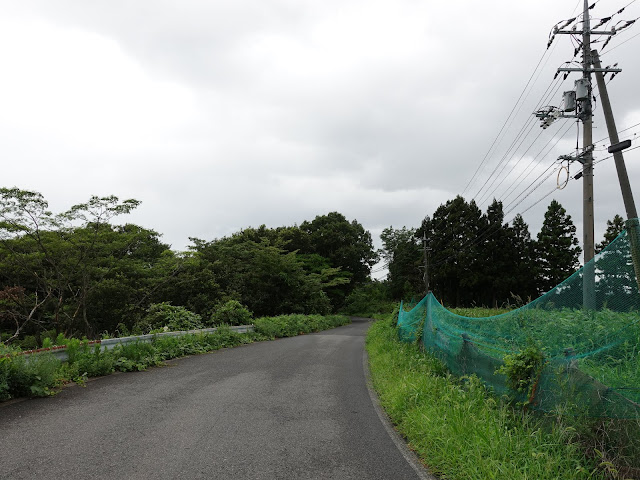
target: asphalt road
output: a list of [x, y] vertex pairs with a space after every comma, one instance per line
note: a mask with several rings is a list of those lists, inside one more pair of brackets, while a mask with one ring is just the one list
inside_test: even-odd
[[367, 390], [363, 368], [364, 336], [370, 322], [357, 320], [351, 325], [316, 334], [260, 343], [172, 361], [168, 366], [141, 372], [113, 375], [88, 382], [86, 387], [69, 387], [53, 398], [27, 400], [0, 406], [0, 479], [43, 478], [133, 478], [316, 479], [413, 479], [420, 478], [397, 447], [380, 420]]

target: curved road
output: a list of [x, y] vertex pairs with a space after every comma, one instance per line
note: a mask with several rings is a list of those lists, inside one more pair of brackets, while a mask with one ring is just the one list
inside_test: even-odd
[[135, 373], [113, 375], [88, 382], [86, 388], [71, 387], [52, 398], [29, 400], [0, 405], [0, 478], [146, 478], [163, 479], [186, 478], [263, 479], [416, 479], [420, 477], [395, 445], [377, 414], [368, 392], [363, 367], [364, 336], [370, 322], [356, 318], [353, 324], [316, 334], [260, 343], [172, 361], [168, 366]]

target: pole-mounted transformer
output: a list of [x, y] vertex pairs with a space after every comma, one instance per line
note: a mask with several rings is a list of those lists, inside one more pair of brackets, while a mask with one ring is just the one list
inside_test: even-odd
[[569, 112], [576, 111], [577, 106], [576, 99], [576, 91], [567, 91], [563, 93], [563, 112]]
[[576, 100], [581, 101], [589, 100], [590, 96], [590, 81], [586, 78], [580, 78], [574, 82], [575, 90], [575, 96]]

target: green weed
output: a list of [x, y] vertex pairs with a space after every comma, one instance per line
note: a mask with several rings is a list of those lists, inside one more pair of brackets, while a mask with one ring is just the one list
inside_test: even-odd
[[600, 467], [597, 459], [588, 457], [578, 440], [575, 430], [560, 422], [548, 422], [529, 413], [516, 410], [492, 395], [475, 376], [460, 378], [452, 376], [438, 359], [417, 349], [414, 345], [402, 343], [397, 340], [397, 331], [386, 321], [374, 323], [369, 331], [366, 342], [370, 360], [372, 379], [383, 406], [398, 428], [431, 471], [448, 479], [586, 479], [605, 478], [606, 474]]
[[[178, 337], [158, 336], [150, 343], [139, 342], [123, 345], [117, 345], [111, 350], [102, 350], [99, 345], [90, 345], [86, 339], [70, 339], [61, 334], [52, 343], [50, 339], [46, 344], [67, 345], [68, 362], [61, 362], [48, 353], [33, 355], [28, 358], [18, 354], [19, 348], [0, 345], [0, 401], [18, 397], [45, 396], [55, 394], [63, 384], [73, 381], [82, 386], [87, 378], [109, 374], [115, 371], [141, 371], [153, 366], [161, 365], [164, 361], [174, 358], [209, 352], [254, 342], [318, 331], [346, 324], [351, 321], [345, 316], [292, 315], [280, 317], [256, 319], [256, 332], [239, 333], [230, 329], [228, 325], [220, 325], [215, 332], [185, 335]], [[172, 308], [169, 313], [177, 313]], [[180, 316], [185, 312], [177, 311]]]

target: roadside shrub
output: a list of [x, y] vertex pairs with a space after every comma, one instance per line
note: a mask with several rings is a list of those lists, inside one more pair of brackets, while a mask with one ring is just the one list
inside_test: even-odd
[[102, 351], [99, 345], [95, 345], [91, 348], [85, 344], [85, 347], [81, 353], [77, 355], [75, 364], [79, 376], [93, 377], [107, 375], [114, 371], [115, 359], [111, 351]]
[[236, 300], [230, 300], [225, 303], [217, 306], [213, 314], [211, 315], [209, 323], [211, 326], [215, 326], [224, 324], [234, 326], [251, 324], [253, 319], [252, 314], [246, 307]]
[[10, 357], [0, 357], [0, 401], [9, 400], [11, 397], [8, 380], [9, 380], [9, 362], [11, 361]]
[[497, 369], [495, 373], [504, 374], [507, 378], [507, 384], [512, 390], [530, 395], [537, 384], [543, 367], [545, 363], [544, 355], [541, 349], [534, 345], [530, 345], [521, 352], [504, 355], [504, 365]]
[[140, 371], [144, 370], [148, 367], [160, 364], [162, 360], [154, 346], [149, 343], [137, 342], [132, 344], [118, 345], [111, 351], [115, 359], [114, 365], [115, 369], [123, 372], [132, 371]]
[[159, 330], [165, 327], [171, 331], [180, 331], [204, 328], [200, 315], [192, 312], [181, 306], [174, 306], [167, 302], [152, 304], [147, 311], [147, 313], [143, 318], [136, 326], [143, 333], [148, 333], [154, 330]]
[[[64, 383], [72, 380], [82, 385], [86, 378], [104, 375], [117, 371], [140, 371], [172, 358], [207, 352], [277, 337], [290, 336], [332, 328], [349, 323], [349, 318], [344, 316], [291, 315], [269, 318], [256, 319], [255, 332], [238, 333], [226, 325], [219, 326], [215, 332], [184, 335], [179, 337], [156, 336], [151, 343], [139, 342], [115, 346], [114, 350], [102, 350], [100, 345], [90, 345], [87, 339], [69, 339], [60, 334], [52, 341], [50, 335], [46, 340], [47, 345], [66, 345], [69, 360], [63, 363], [49, 353], [34, 354], [27, 357], [18, 354], [21, 349], [17, 346], [0, 345], [0, 401], [18, 397], [48, 396], [54, 394]], [[179, 313], [170, 320], [180, 319], [185, 312], [189, 327], [195, 326], [193, 320], [201, 318], [181, 307], [173, 307], [167, 304], [158, 304], [160, 312]], [[174, 326], [184, 329], [186, 323], [173, 322]], [[156, 316], [167, 319], [155, 311]]]
[[384, 284], [375, 281], [364, 285], [356, 287], [346, 298], [343, 306], [340, 311], [344, 314], [371, 318], [376, 314], [389, 312], [398, 303], [389, 298], [387, 290]]
[[0, 370], [4, 370], [4, 373], [0, 373], [0, 398], [7, 399], [14, 397], [27, 396], [47, 396], [53, 394], [55, 388], [60, 384], [58, 372], [61, 362], [48, 353], [33, 355], [28, 362], [24, 356], [16, 356], [4, 357], [0, 362]]
[[296, 336], [296, 335], [320, 331], [348, 324], [350, 323], [350, 319], [346, 316], [338, 315], [323, 316], [319, 315], [282, 315], [284, 316], [258, 318], [254, 320], [254, 325], [256, 333], [262, 334], [268, 338], [276, 338]]

